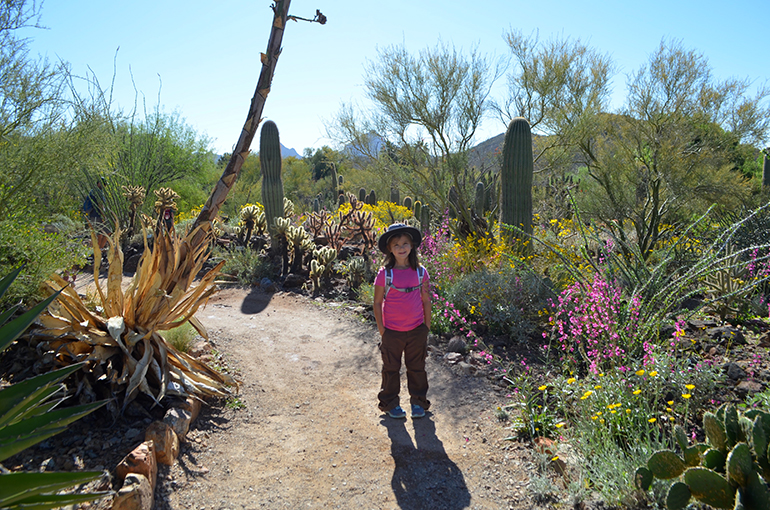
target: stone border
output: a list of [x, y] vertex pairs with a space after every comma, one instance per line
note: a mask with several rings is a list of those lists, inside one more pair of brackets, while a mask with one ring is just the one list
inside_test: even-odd
[[145, 440], [123, 459], [117, 466], [115, 471], [116, 475], [122, 482], [122, 487], [114, 495], [110, 507], [114, 510], [151, 510], [154, 502], [154, 494], [157, 482], [158, 463], [172, 466], [180, 453], [180, 442], [184, 441], [191, 424], [199, 415], [202, 405], [201, 401], [189, 396], [186, 401], [177, 406], [168, 409], [162, 421], [156, 421], [150, 424], [145, 432]]

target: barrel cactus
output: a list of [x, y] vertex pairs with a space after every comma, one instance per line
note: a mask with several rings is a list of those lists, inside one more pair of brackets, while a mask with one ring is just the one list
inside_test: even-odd
[[275, 219], [284, 217], [284, 193], [281, 172], [282, 163], [278, 128], [274, 122], [268, 120], [262, 127], [260, 139], [260, 164], [262, 175], [262, 202], [264, 207], [267, 225], [271, 228], [271, 236], [274, 232]]
[[[534, 165], [532, 151], [532, 137], [529, 124], [526, 119], [519, 117], [511, 121], [506, 132], [502, 155], [503, 159], [500, 175], [501, 183], [500, 206], [500, 219], [502, 223], [515, 227], [530, 235], [532, 234], [532, 194], [533, 172]], [[521, 237], [520, 235], [512, 234], [510, 238]]]
[[770, 489], [767, 484], [770, 479], [770, 413], [755, 409], [747, 411], [741, 416], [731, 403], [720, 407], [716, 413], [705, 412], [703, 423], [707, 442], [689, 446], [684, 430], [680, 427], [675, 428], [676, 441], [681, 451], [681, 456], [670, 450], [659, 451], [651, 456], [646, 466], [636, 470], [635, 482], [638, 489], [649, 490], [653, 478], [664, 479], [678, 479], [670, 486], [666, 500], [668, 510], [679, 510], [685, 508], [692, 498], [715, 508], [753, 510], [770, 509]]

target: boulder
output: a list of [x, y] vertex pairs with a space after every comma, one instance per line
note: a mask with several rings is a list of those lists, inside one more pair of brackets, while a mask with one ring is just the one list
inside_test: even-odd
[[152, 441], [145, 441], [131, 452], [120, 462], [116, 468], [116, 473], [119, 478], [124, 480], [131, 473], [135, 473], [143, 475], [150, 483], [152, 490], [155, 488], [157, 477], [157, 467], [154, 444]]
[[286, 277], [283, 283], [283, 288], [298, 288], [305, 284], [306, 278], [301, 275], [290, 273]]
[[123, 486], [114, 498], [112, 505], [112, 510], [151, 510], [154, 500], [153, 489], [149, 481], [144, 475], [136, 473], [129, 473], [125, 478]]
[[715, 340], [720, 340], [723, 342], [733, 342], [740, 345], [744, 345], [747, 343], [745, 337], [741, 331], [731, 326], [724, 326], [707, 329], [706, 334], [711, 338]]
[[181, 442], [184, 442], [192, 420], [192, 412], [184, 409], [174, 407], [168, 410], [163, 418], [163, 422], [171, 426], [174, 431]]
[[158, 463], [171, 466], [179, 455], [180, 445], [178, 437], [169, 424], [159, 421], [154, 421], [147, 429], [145, 433], [145, 441], [152, 441], [155, 448], [155, 456]]
[[452, 352], [464, 354], [467, 350], [467, 343], [463, 337], [459, 336], [454, 336], [449, 342], [447, 348], [447, 352]]

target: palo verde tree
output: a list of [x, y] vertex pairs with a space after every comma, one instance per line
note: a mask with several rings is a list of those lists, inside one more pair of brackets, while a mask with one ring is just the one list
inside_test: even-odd
[[[329, 136], [349, 146], [351, 150], [379, 167], [390, 176], [395, 186], [401, 186], [413, 196], [423, 197], [441, 212], [448, 207], [448, 191], [453, 187], [458, 190], [458, 212], [466, 217], [473, 200], [473, 191], [479, 176], [467, 170], [467, 156], [478, 127], [489, 106], [488, 98], [492, 85], [501, 73], [501, 67], [472, 49], [467, 55], [450, 45], [439, 43], [434, 47], [426, 48], [414, 56], [403, 46], [391, 46], [380, 50], [376, 60], [367, 63], [364, 86], [372, 108], [368, 109], [357, 108], [350, 104], [343, 105]], [[471, 218], [467, 216], [466, 221], [471, 225]]]
[[544, 156], [550, 167], [564, 172], [582, 168], [580, 205], [584, 212], [602, 221], [627, 250], [634, 246], [645, 259], [665, 232], [664, 224], [676, 224], [677, 218], [696, 211], [699, 206], [720, 203], [727, 205], [745, 192], [741, 176], [736, 172], [735, 145], [741, 143], [759, 144], [766, 140], [770, 117], [767, 89], [761, 88], [751, 97], [748, 80], [715, 80], [705, 57], [672, 41], [663, 41], [644, 66], [629, 77], [626, 105], [615, 114], [607, 108], [608, 86], [613, 67], [611, 61], [580, 43], [556, 40], [546, 44], [511, 33], [508, 40], [518, 65], [511, 77], [509, 98], [505, 106], [514, 106], [514, 113], [531, 118], [533, 130], [544, 136], [536, 158]]
[[664, 224], [676, 225], [678, 219], [713, 204], [729, 207], [737, 205], [735, 201], [748, 195], [746, 183], [731, 158], [737, 143], [759, 144], [766, 140], [770, 119], [769, 90], [761, 89], [753, 96], [749, 96], [749, 81], [730, 79], [720, 82], [713, 79], [707, 59], [697, 52], [683, 48], [680, 43], [663, 41], [646, 64], [630, 77], [627, 100], [621, 116], [600, 116], [602, 129], [592, 137], [581, 140], [580, 147], [587, 174], [594, 185], [593, 201], [586, 201], [587, 210], [603, 221], [626, 248], [634, 244], [642, 258], [647, 258], [666, 231]]
[[42, 137], [58, 129], [64, 113], [64, 95], [67, 69], [64, 64], [51, 64], [44, 59], [34, 57], [29, 51], [27, 40], [18, 36], [19, 28], [39, 27], [40, 4], [23, 0], [11, 0], [3, 3], [0, 9], [0, 169], [0, 220], [37, 214], [35, 190], [53, 171], [45, 155], [45, 145], [42, 141]]

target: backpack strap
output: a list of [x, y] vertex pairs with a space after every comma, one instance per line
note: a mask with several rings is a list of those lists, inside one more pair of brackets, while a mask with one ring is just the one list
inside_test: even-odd
[[425, 272], [425, 268], [421, 265], [419, 265], [417, 270], [418, 278], [418, 285], [413, 287], [401, 288], [396, 287], [392, 284], [393, 278], [393, 274], [392, 269], [386, 268], [385, 271], [385, 292], [383, 298], [385, 299], [390, 289], [394, 289], [394, 290], [407, 293], [419, 290], [421, 289], [423, 279]]

